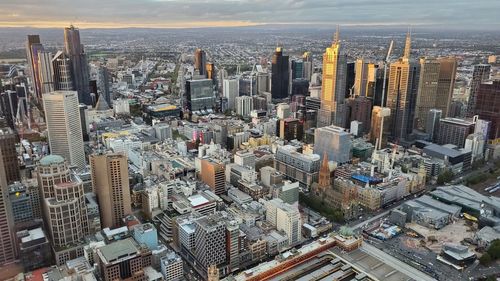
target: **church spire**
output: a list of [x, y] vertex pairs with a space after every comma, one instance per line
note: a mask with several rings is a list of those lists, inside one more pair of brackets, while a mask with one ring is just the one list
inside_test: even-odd
[[409, 26], [408, 31], [406, 37], [405, 47], [403, 57], [404, 60], [408, 60], [410, 59], [411, 47], [411, 29]]

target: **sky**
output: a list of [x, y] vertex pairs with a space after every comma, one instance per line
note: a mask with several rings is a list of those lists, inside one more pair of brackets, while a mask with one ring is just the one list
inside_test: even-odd
[[441, 26], [459, 28], [489, 27], [500, 28], [500, 0], [0, 0], [0, 27], [63, 27], [72, 24], [82, 28], [147, 27], [162, 28], [236, 26], [247, 26], [265, 24], [300, 24], [327, 25], [331, 24], [354, 25], [388, 25]]

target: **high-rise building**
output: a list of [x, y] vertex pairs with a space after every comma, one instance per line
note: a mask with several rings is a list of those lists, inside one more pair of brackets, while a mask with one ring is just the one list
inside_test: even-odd
[[243, 117], [249, 117], [250, 113], [253, 109], [253, 98], [250, 96], [240, 96], [235, 98], [236, 104], [236, 112], [237, 114], [242, 116]]
[[16, 249], [14, 245], [14, 238], [13, 231], [14, 227], [10, 205], [8, 199], [8, 185], [7, 180], [6, 169], [4, 161], [3, 151], [0, 149], [0, 266], [14, 261], [16, 257]]
[[446, 144], [451, 144], [455, 145], [460, 148], [463, 148], [467, 137], [474, 132], [475, 128], [475, 123], [473, 120], [469, 120], [453, 118], [444, 118], [440, 120], [438, 133], [436, 137], [436, 143], [441, 145]]
[[368, 73], [369, 63], [366, 61], [362, 59], [357, 59], [355, 63], [355, 79], [353, 91], [353, 95], [356, 96], [367, 96], [368, 77]]
[[272, 58], [272, 74], [271, 81], [272, 79], [271, 91], [273, 99], [283, 99], [289, 97], [289, 84], [290, 80], [289, 67], [289, 57], [283, 55], [283, 50], [281, 47], [277, 47], [275, 52]]
[[71, 62], [68, 56], [62, 51], [58, 51], [52, 60], [53, 71], [54, 75], [53, 79], [54, 83], [54, 89], [62, 91], [73, 91], [73, 82], [71, 74]]
[[302, 77], [307, 80], [310, 81], [311, 81], [311, 77], [313, 72], [313, 61], [312, 56], [310, 52], [305, 52], [303, 55], [303, 73]]
[[105, 66], [101, 66], [98, 68], [97, 77], [97, 87], [99, 91], [99, 101], [102, 97], [106, 101], [108, 105], [112, 105], [112, 98], [110, 88], [110, 75], [108, 70]]
[[89, 82], [89, 69], [86, 56], [83, 45], [81, 44], [79, 30], [73, 26], [64, 28], [64, 37], [65, 51], [69, 58], [71, 62], [71, 75], [73, 83], [73, 89], [78, 92], [78, 98], [79, 102], [88, 105], [92, 105], [92, 100], [90, 95]]
[[210, 62], [208, 62], [205, 67], [206, 75], [207, 79], [214, 79], [215, 77], [215, 68], [214, 63]]
[[372, 106], [372, 100], [364, 96], [356, 96], [358, 97], [348, 99], [346, 104], [348, 108], [346, 117], [349, 125], [353, 121], [361, 122], [362, 126], [361, 133], [367, 133], [370, 131]]
[[296, 60], [292, 60], [291, 62], [292, 80], [295, 79], [299, 79], [303, 78], [303, 68], [304, 66], [303, 61]]
[[328, 159], [337, 163], [341, 164], [349, 162], [351, 158], [351, 149], [352, 145], [351, 134], [347, 132], [343, 128], [334, 126], [326, 126], [328, 127], [318, 128], [314, 131], [315, 137], [314, 153], [318, 155], [328, 155]]
[[0, 128], [0, 151], [2, 155], [4, 165], [3, 167], [5, 174], [6, 183], [9, 184], [15, 181], [20, 181], [20, 176], [19, 165], [16, 148], [15, 146], [17, 142], [17, 136], [11, 128]]
[[39, 35], [28, 35], [27, 39], [26, 48], [27, 57], [28, 65], [32, 81], [33, 89], [35, 95], [39, 100], [41, 97], [41, 85], [39, 77], [38, 68], [38, 56], [39, 52], [43, 51], [43, 45], [41, 44]]
[[289, 117], [291, 118], [280, 119], [279, 122], [279, 137], [285, 140], [289, 141], [293, 140], [297, 140], [301, 141], [303, 139], [304, 131], [303, 125], [301, 121], [299, 119]]
[[112, 228], [122, 225], [122, 219], [132, 213], [131, 206], [131, 199], [128, 172], [128, 163], [126, 155], [117, 153], [109, 153], [107, 154], [94, 154], [89, 157], [91, 168], [92, 183], [93, 189], [97, 195], [100, 211], [102, 228]]
[[264, 203], [266, 210], [266, 220], [275, 226], [279, 231], [284, 231], [287, 237], [289, 245], [293, 245], [301, 241], [302, 237], [301, 232], [302, 226], [300, 213], [297, 207], [284, 202], [280, 198], [275, 198], [271, 200]]
[[152, 253], [148, 248], [141, 247], [131, 238], [126, 239], [117, 241], [101, 247], [97, 248], [97, 254], [100, 272], [100, 274], [104, 281], [108, 281], [123, 280], [127, 281], [140, 280], [147, 280], [144, 268], [151, 266], [152, 258]]
[[420, 65], [419, 84], [415, 111], [415, 127], [420, 130], [424, 130], [427, 123], [428, 110], [435, 109], [441, 110], [443, 116], [447, 116], [450, 105], [453, 92], [457, 63], [454, 57], [437, 59], [429, 58], [420, 58]]
[[491, 65], [487, 64], [479, 64], [474, 66], [473, 73], [470, 85], [470, 90], [467, 107], [467, 112], [466, 110], [467, 117], [471, 117], [475, 114], [474, 110], [476, 106], [476, 102], [477, 92], [479, 88], [482, 83], [489, 79], [491, 69]]
[[190, 111], [194, 112], [198, 112], [212, 110], [216, 109], [216, 96], [213, 87], [213, 81], [210, 79], [202, 79], [198, 80], [186, 80], [186, 90], [187, 106]]
[[82, 127], [81, 127], [79, 107], [77, 92], [73, 91], [56, 91], [43, 95], [43, 101], [48, 132], [50, 149], [52, 154], [56, 154], [65, 158], [71, 165], [75, 165], [81, 169], [85, 167], [86, 163], [83, 141]]
[[195, 50], [194, 63], [195, 70], [198, 70], [199, 75], [203, 75], [206, 76], [206, 52], [203, 50], [198, 48], [198, 49]]
[[425, 131], [429, 136], [430, 140], [434, 141], [435, 137], [436, 137], [439, 130], [439, 124], [442, 117], [443, 117], [442, 110], [438, 109], [430, 109], [427, 115]]
[[226, 262], [226, 223], [221, 219], [220, 214], [214, 214], [207, 216], [203, 216], [194, 220], [195, 226], [195, 243], [194, 256], [202, 268], [207, 268], [211, 265], [219, 265]]
[[500, 81], [499, 80], [486, 84], [481, 84], [478, 89], [476, 97], [476, 102], [474, 112], [478, 115], [480, 119], [490, 121], [491, 123], [491, 127], [488, 136], [491, 139], [495, 139], [500, 138]]
[[52, 53], [48, 52], [39, 52], [38, 55], [38, 69], [37, 69], [40, 81], [41, 87], [41, 95], [55, 91], [54, 82], [54, 71], [52, 62], [53, 58]]
[[219, 163], [214, 161], [210, 159], [201, 159], [201, 169], [200, 173], [201, 177], [201, 181], [208, 185], [212, 190], [217, 195], [225, 193], [226, 190], [225, 185], [225, 167], [223, 163]]
[[240, 262], [239, 253], [240, 249], [239, 244], [239, 239], [240, 231], [238, 223], [235, 221], [229, 221], [226, 226], [226, 251], [227, 263], [229, 264], [231, 272], [238, 269]]
[[411, 42], [411, 34], [408, 32], [403, 56], [397, 62], [391, 63], [390, 67], [386, 106], [391, 109], [391, 135], [394, 140], [405, 140], [410, 133], [412, 133], [414, 120], [416, 97], [417, 97], [419, 70], [419, 65], [411, 61], [410, 62]]
[[328, 47], [323, 55], [323, 77], [321, 99], [321, 108], [318, 114], [318, 122], [317, 127], [319, 128], [332, 125], [341, 126], [341, 127], [345, 126], [345, 115], [346, 107], [344, 103], [345, 99], [347, 72], [347, 59], [345, 53], [341, 47], [339, 35], [339, 30], [337, 30], [332, 45]]
[[78, 176], [69, 169], [63, 157], [56, 155], [49, 155], [41, 159], [37, 167], [38, 183], [40, 188], [43, 201], [44, 216], [48, 229], [56, 259], [56, 263], [59, 265], [63, 264], [68, 260], [83, 256], [83, 249], [84, 237], [89, 234], [89, 229], [87, 207], [84, 192], [83, 182]]
[[310, 187], [315, 182], [317, 182], [320, 165], [320, 156], [316, 154], [303, 154], [297, 151], [297, 148], [290, 145], [283, 146], [278, 146], [275, 156], [274, 168], [285, 176], [286, 179], [290, 179], [295, 181], [299, 181], [302, 187]]
[[370, 141], [375, 145], [378, 138], [379, 143], [379, 147], [385, 147], [387, 144], [387, 139], [390, 133], [390, 120], [391, 110], [386, 107], [374, 106], [372, 110], [371, 124], [370, 133]]
[[235, 98], [239, 96], [239, 81], [236, 79], [224, 79], [223, 82], [223, 96], [227, 98], [228, 102], [228, 109], [233, 110], [237, 109], [236, 108]]

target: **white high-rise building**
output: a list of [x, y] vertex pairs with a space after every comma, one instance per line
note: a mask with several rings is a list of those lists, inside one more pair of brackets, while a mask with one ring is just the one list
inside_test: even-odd
[[236, 113], [241, 116], [246, 117], [250, 116], [250, 113], [253, 109], [253, 98], [249, 96], [242, 96], [236, 98]]
[[79, 108], [78, 95], [77, 91], [55, 91], [44, 95], [43, 100], [51, 153], [64, 157], [71, 165], [75, 165], [80, 168], [84, 168], [86, 164]]
[[223, 96], [227, 98], [228, 102], [228, 108], [232, 110], [236, 109], [236, 103], [235, 99], [239, 96], [239, 81], [236, 79], [226, 79], [224, 80], [223, 81]]
[[269, 201], [265, 201], [264, 205], [266, 209], [266, 220], [275, 226], [277, 230], [284, 231], [288, 238], [289, 244], [292, 245], [301, 241], [302, 239], [301, 230], [302, 226], [300, 213], [297, 206], [286, 203], [282, 200], [278, 198], [276, 198]]

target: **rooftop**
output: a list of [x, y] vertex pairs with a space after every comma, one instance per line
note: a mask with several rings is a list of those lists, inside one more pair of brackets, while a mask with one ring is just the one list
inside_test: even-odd
[[138, 254], [138, 249], [136, 245], [130, 237], [129, 239], [121, 240], [112, 243], [102, 247], [98, 249], [98, 252], [104, 263], [112, 263], [126, 257], [134, 256], [134, 255]]
[[43, 157], [40, 161], [40, 164], [46, 166], [54, 164], [59, 164], [64, 162], [64, 158], [58, 155], [52, 155], [54, 154]]

